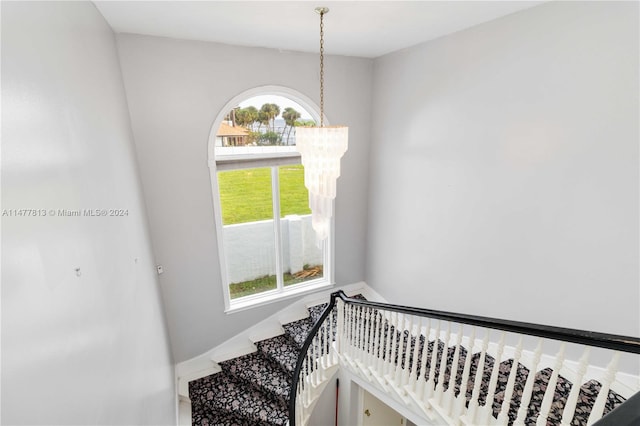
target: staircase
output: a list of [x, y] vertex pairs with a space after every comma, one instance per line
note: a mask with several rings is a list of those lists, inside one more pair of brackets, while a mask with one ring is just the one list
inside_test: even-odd
[[[270, 425], [279, 426], [287, 424], [289, 397], [293, 374], [300, 351], [311, 329], [326, 307], [327, 303], [308, 307], [308, 318], [292, 322], [283, 325], [284, 334], [271, 338], [256, 342], [257, 351], [249, 354], [218, 363], [222, 369], [220, 372], [189, 382], [189, 397], [191, 401], [192, 425], [245, 426]], [[366, 300], [360, 293], [353, 298]]]
[[[193, 425], [306, 425], [318, 397], [338, 367], [345, 369], [365, 383], [376, 388], [425, 421], [419, 424], [480, 425], [490, 424], [513, 425], [589, 425], [616, 408], [640, 389], [640, 380], [630, 384], [621, 382], [616, 376], [617, 354], [606, 368], [594, 368], [589, 361], [589, 347], [578, 361], [565, 360], [565, 343], [554, 356], [542, 353], [542, 339], [533, 350], [523, 349], [522, 339], [514, 346], [505, 345], [505, 328], [499, 329], [491, 342], [489, 329], [472, 327], [471, 336], [462, 323], [456, 330], [454, 322], [401, 313], [381, 307], [354, 304], [348, 301], [368, 301], [361, 295], [336, 301], [336, 292], [331, 299], [332, 310], [325, 312], [328, 303], [307, 307], [308, 317], [282, 325], [284, 334], [255, 342], [257, 351], [220, 362], [221, 371], [188, 382]], [[632, 344], [634, 353], [640, 346], [640, 339], [626, 337], [624, 345]], [[291, 405], [295, 406], [295, 422], [289, 420]], [[294, 403], [290, 404], [291, 395], [295, 395]]]

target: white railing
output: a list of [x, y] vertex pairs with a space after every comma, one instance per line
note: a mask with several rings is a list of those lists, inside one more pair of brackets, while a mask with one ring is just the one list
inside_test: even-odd
[[336, 309], [328, 309], [319, 319], [310, 333], [311, 338], [306, 341], [301, 351], [301, 355], [298, 359], [295, 376], [299, 379], [293, 383], [290, 399], [296, 407], [292, 412], [290, 404], [290, 424], [302, 425], [306, 424], [321, 393], [339, 362], [339, 356], [333, 345], [341, 321], [338, 317]]
[[[609, 411], [617, 396], [622, 401], [640, 391], [639, 376], [619, 373], [618, 369], [621, 353], [640, 354], [640, 339], [636, 338], [506, 321], [367, 302], [350, 299], [340, 292], [333, 295], [328, 309], [318, 321], [304, 347], [296, 371], [297, 385], [291, 394], [290, 425], [302, 425], [306, 423], [318, 397], [329, 377], [339, 365], [378, 388], [417, 415], [435, 424], [461, 425], [562, 424], [592, 424]], [[587, 385], [598, 387], [597, 396], [589, 396]], [[602, 363], [603, 353], [609, 358]]]

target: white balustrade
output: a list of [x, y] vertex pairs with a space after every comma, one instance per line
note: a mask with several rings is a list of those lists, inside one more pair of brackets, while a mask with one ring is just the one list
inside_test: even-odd
[[[565, 343], [561, 341], [560, 350], [551, 358], [547, 354], [542, 362], [544, 340], [538, 337], [534, 351], [525, 350], [523, 336], [519, 334], [515, 348], [505, 344], [507, 333], [501, 330], [497, 341], [490, 342], [491, 330], [487, 328], [467, 327], [449, 321], [437, 320], [437, 325], [429, 318], [345, 302], [338, 300], [334, 311], [328, 314], [305, 354], [297, 386], [296, 415], [297, 424], [303, 426], [308, 419], [322, 386], [331, 376], [330, 369], [340, 363], [385, 391], [394, 389], [393, 397], [419, 410], [424, 416], [434, 418], [437, 412], [449, 425], [509, 425], [523, 425], [532, 421], [528, 410], [535, 388], [534, 384], [541, 366], [551, 366], [551, 372], [535, 421], [537, 425], [546, 425], [553, 408], [556, 387], [560, 377], [573, 382], [560, 418], [562, 426], [571, 424], [580, 396], [581, 384], [591, 379], [599, 380], [601, 387], [587, 422], [589, 426], [602, 417], [611, 386], [616, 380], [619, 353], [615, 352], [601, 377], [592, 377], [594, 373], [589, 367], [589, 347], [585, 347], [578, 362], [565, 361]], [[497, 387], [507, 373], [499, 371], [503, 361], [511, 363], [504, 389]], [[516, 387], [522, 388], [518, 409], [515, 411]], [[519, 373], [521, 365], [529, 370], [523, 384]], [[495, 358], [490, 372], [485, 367], [489, 355]], [[474, 358], [477, 363], [475, 376], [470, 380]], [[501, 401], [494, 415], [494, 399]], [[476, 342], [476, 335], [484, 334], [481, 342]], [[510, 412], [515, 413], [515, 420], [511, 423]]]

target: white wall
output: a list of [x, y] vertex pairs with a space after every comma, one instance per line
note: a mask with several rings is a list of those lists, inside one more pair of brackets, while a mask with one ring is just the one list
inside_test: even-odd
[[640, 332], [639, 255], [638, 90], [638, 4], [634, 2], [552, 2], [427, 43], [375, 59], [367, 272], [367, 283], [394, 303], [639, 336]]
[[[148, 208], [153, 247], [157, 262], [163, 265], [165, 273], [159, 278], [164, 296], [174, 358], [179, 362], [204, 352], [282, 308], [287, 301], [229, 315], [225, 314], [217, 245], [211, 184], [207, 162], [207, 149], [210, 131], [214, 121], [227, 102], [240, 93], [259, 86], [274, 85], [289, 87], [318, 102], [318, 55], [135, 35], [119, 35], [119, 50], [146, 202]], [[331, 123], [350, 125], [349, 151], [343, 158], [343, 172], [338, 182], [338, 197], [336, 203], [336, 283], [345, 284], [361, 281], [364, 277], [368, 150], [370, 138], [370, 104], [372, 69], [372, 60], [343, 57], [326, 57], [326, 112]]]
[[[90, 2], [2, 2], [2, 209], [43, 209], [47, 216], [29, 217], [2, 216], [2, 424], [175, 424], [175, 401], [173, 369], [151, 251], [132, 144], [132, 136], [113, 32]], [[49, 209], [116, 209], [128, 209], [127, 217], [54, 217]]]

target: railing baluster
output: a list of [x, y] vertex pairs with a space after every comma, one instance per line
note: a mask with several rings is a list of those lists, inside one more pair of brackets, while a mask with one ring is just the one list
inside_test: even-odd
[[397, 325], [396, 327], [398, 313], [392, 312], [390, 316], [391, 321], [390, 324], [391, 343], [390, 352], [388, 363], [388, 369], [387, 374], [392, 374], [393, 370], [393, 364], [395, 360], [397, 336]]
[[371, 332], [373, 331], [373, 327], [371, 325], [371, 308], [368, 306], [364, 306], [364, 317], [363, 321], [365, 343], [364, 350], [364, 355], [363, 359], [364, 365], [370, 365], [371, 355], [371, 341], [373, 340], [371, 336]]
[[357, 309], [356, 322], [357, 320], [357, 359], [361, 361], [362, 359], [362, 353], [364, 349], [364, 331], [363, 333], [364, 327], [364, 307], [359, 306], [355, 309]]
[[488, 387], [488, 391], [485, 404], [484, 424], [489, 424], [491, 420], [493, 412], [493, 404], [501, 360], [504, 349], [504, 344], [506, 332], [502, 331], [500, 339], [498, 345], [495, 359], [492, 370]]
[[614, 381], [617, 371], [620, 353], [616, 351], [613, 355], [611, 360], [607, 367], [601, 382], [601, 388], [591, 410], [591, 412], [587, 422], [587, 426], [591, 425], [602, 417], [608, 396], [610, 385]]
[[349, 315], [349, 311], [350, 305], [344, 304], [343, 309], [343, 353], [349, 356], [350, 352], [350, 333], [351, 321]]
[[431, 359], [429, 373], [429, 378], [426, 385], [427, 385], [425, 395], [425, 402], [432, 397], [434, 389], [435, 375], [436, 365], [437, 359], [437, 355], [439, 348], [440, 335], [441, 327], [441, 320], [438, 320], [438, 324], [434, 338], [433, 347], [431, 353]]
[[564, 362], [565, 343], [563, 342], [557, 355], [554, 364], [552, 374], [547, 385], [540, 408], [538, 417], [536, 421], [536, 426], [543, 426], [547, 424], [547, 420], [555, 394], [558, 376]]
[[299, 401], [297, 404], [297, 411], [296, 409], [298, 423], [302, 425], [304, 414], [304, 401], [306, 398], [304, 382], [304, 380], [300, 380], [298, 386], [298, 393], [300, 396]]
[[353, 310], [353, 317], [354, 325], [353, 336], [353, 340], [352, 344], [354, 349], [353, 356], [354, 361], [359, 359], [360, 332], [359, 332], [361, 323], [359, 320], [360, 307], [356, 305]]
[[349, 342], [350, 356], [353, 360], [355, 357], [355, 348], [356, 342], [355, 335], [356, 325], [355, 316], [356, 314], [355, 309], [356, 309], [354, 305], [349, 305], [349, 319], [350, 323], [349, 330]]
[[369, 341], [367, 347], [368, 345], [368, 353], [366, 365], [369, 366], [373, 364], [374, 356], [374, 334], [375, 330], [374, 323], [375, 319], [374, 312], [373, 308], [370, 308], [368, 315], [368, 337]]
[[440, 360], [440, 367], [438, 379], [438, 382], [436, 386], [434, 399], [439, 406], [442, 401], [442, 397], [444, 390], [444, 381], [446, 370], [447, 365], [448, 357], [449, 342], [451, 333], [451, 322], [447, 322], [447, 329], [444, 340], [444, 346], [442, 354]]
[[336, 310], [336, 316], [332, 311], [328, 318], [329, 329], [329, 333], [328, 350], [329, 355], [328, 359], [331, 365], [333, 365], [337, 362], [336, 359], [336, 353], [333, 349], [333, 343], [337, 341], [338, 336], [336, 328], [337, 312]]
[[360, 316], [357, 318], [360, 318], [360, 341], [359, 339], [360, 345], [360, 362], [364, 363], [366, 358], [367, 350], [367, 331], [366, 327], [367, 321], [367, 306], [360, 306]]
[[315, 378], [315, 370], [314, 366], [315, 352], [316, 352], [315, 347], [315, 340], [314, 340], [308, 351], [309, 356], [308, 357], [308, 364], [310, 369], [308, 374], [309, 374], [311, 388], [312, 387], [316, 385]]
[[377, 310], [374, 310], [372, 322], [373, 337], [370, 356], [370, 360], [368, 364], [374, 369], [376, 368], [378, 359], [377, 360], [378, 355], [380, 340], [379, 332], [378, 328], [379, 324], [379, 314]]
[[322, 350], [323, 357], [322, 379], [323, 381], [327, 379], [326, 374], [326, 370], [329, 366], [329, 352], [330, 348], [328, 328], [329, 328], [330, 321], [328, 321], [324, 324], [322, 335], [323, 337], [320, 342]]
[[523, 425], [526, 418], [529, 403], [531, 399], [533, 387], [542, 350], [543, 339], [538, 339], [538, 343], [534, 353], [532, 362], [522, 395], [521, 401], [514, 424], [519, 425]]
[[344, 302], [338, 299], [336, 308], [337, 312], [336, 337], [337, 347], [337, 355], [343, 353], [345, 349], [344, 342], [344, 338], [345, 334], [344, 329]]
[[384, 334], [384, 329], [386, 322], [383, 311], [379, 311], [377, 316], [378, 320], [378, 339], [379, 343], [377, 364], [376, 371], [379, 376], [383, 376], [384, 365], [387, 343], [386, 344], [387, 339]]
[[404, 351], [403, 360], [403, 365], [400, 382], [400, 386], [401, 386], [404, 393], [404, 388], [409, 382], [410, 367], [410, 363], [412, 359], [413, 352], [416, 345], [411, 346], [413, 333], [414, 320], [413, 316], [410, 316], [408, 326], [408, 334]]
[[448, 388], [446, 392], [447, 397], [445, 402], [446, 404], [446, 412], [449, 417], [453, 416], [455, 393], [456, 380], [458, 369], [462, 342], [463, 332], [463, 326], [464, 325], [460, 324], [456, 341], [456, 345], [454, 355], [451, 366]]
[[461, 423], [459, 418], [464, 412], [466, 405], [466, 396], [468, 389], [468, 380], [470, 373], [471, 362], [473, 357], [473, 353], [475, 342], [476, 327], [474, 326], [472, 329], [469, 341], [461, 382], [460, 391], [457, 398], [457, 403], [452, 417], [457, 425]]
[[305, 369], [304, 374], [307, 374], [307, 379], [305, 384], [304, 382], [304, 389], [306, 404], [307, 406], [311, 402], [309, 389], [311, 388], [311, 380], [312, 380], [309, 368], [310, 368], [309, 358], [310, 358], [308, 354], [307, 357], [305, 364]]
[[508, 423], [508, 416], [510, 409], [514, 391], [515, 383], [517, 376], [520, 358], [521, 358], [522, 352], [523, 337], [521, 335], [515, 349], [511, 368], [505, 389], [504, 397], [499, 414], [497, 424], [504, 425]]
[[418, 361], [418, 350], [420, 343], [421, 328], [422, 322], [422, 317], [415, 318], [415, 320], [412, 316], [412, 328], [413, 326], [413, 322], [417, 320], [419, 322], [415, 325], [417, 329], [415, 337], [415, 343], [412, 348], [411, 357], [411, 366], [412, 367], [408, 368], [409, 373], [406, 380], [406, 384], [410, 385], [413, 389], [416, 378], [417, 372], [416, 372]]
[[431, 331], [431, 319], [427, 317], [427, 322], [425, 330], [425, 339], [423, 344], [421, 361], [420, 362], [420, 374], [416, 373], [416, 384], [415, 382], [414, 392], [417, 391], [418, 399], [423, 400], [425, 390], [426, 378], [426, 364], [428, 357], [428, 350], [429, 338]]
[[560, 421], [562, 426], [568, 426], [571, 422], [573, 418], [584, 376], [587, 370], [588, 360], [590, 352], [590, 347], [586, 346], [580, 359], [577, 369], [575, 379], [565, 405]]
[[400, 323], [399, 330], [400, 334], [399, 338], [396, 368], [394, 378], [396, 389], [400, 389], [401, 385], [402, 367], [403, 360], [406, 355], [406, 344], [407, 334], [405, 328], [406, 317], [402, 313], [402, 319]]
[[486, 329], [483, 341], [475, 377], [474, 378], [474, 386], [471, 399], [469, 403], [467, 417], [473, 425], [476, 423], [476, 416], [479, 405], [479, 396], [484, 373], [484, 367], [489, 340], [489, 329]]
[[362, 331], [363, 329], [363, 324], [364, 308], [361, 306], [356, 306], [356, 346], [358, 349], [356, 352], [356, 357], [358, 361], [362, 361], [362, 353], [364, 346], [364, 336]]

